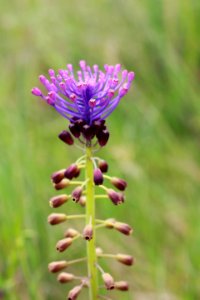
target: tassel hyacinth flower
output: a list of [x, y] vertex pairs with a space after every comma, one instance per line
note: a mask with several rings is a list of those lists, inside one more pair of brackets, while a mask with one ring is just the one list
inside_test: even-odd
[[[105, 64], [103, 72], [96, 64], [92, 67], [88, 66], [85, 61], [80, 60], [80, 70], [75, 73], [71, 64], [68, 64], [66, 69], [59, 70], [57, 75], [53, 69], [49, 69], [49, 80], [43, 74], [38, 77], [47, 92], [42, 92], [38, 87], [32, 88], [32, 94], [39, 97], [44, 101], [51, 106], [60, 114], [69, 121], [69, 129], [62, 131], [59, 135], [60, 140], [70, 146], [78, 142], [82, 147], [84, 154], [67, 168], [53, 173], [51, 179], [53, 185], [56, 190], [68, 190], [69, 192], [55, 196], [50, 199], [50, 207], [55, 208], [60, 207], [71, 200], [85, 208], [85, 214], [81, 215], [67, 215], [64, 213], [53, 213], [48, 216], [48, 223], [52, 225], [60, 224], [72, 219], [81, 219], [84, 223], [82, 233], [73, 228], [68, 228], [64, 234], [62, 239], [57, 242], [56, 246], [57, 252], [71, 251], [67, 249], [72, 247], [76, 239], [81, 238], [85, 240], [88, 256], [71, 260], [60, 260], [49, 263], [49, 271], [53, 273], [59, 273], [57, 278], [60, 283], [65, 283], [75, 281], [79, 281], [68, 293], [67, 299], [77, 299], [81, 293], [83, 287], [89, 288], [89, 300], [95, 300], [98, 298], [107, 298], [101, 295], [99, 281], [101, 280], [104, 285], [105, 290], [115, 290], [128, 291], [128, 283], [121, 281], [117, 281], [108, 273], [103, 270], [99, 262], [101, 258], [112, 258], [121, 263], [128, 266], [133, 265], [133, 257], [126, 254], [110, 254], [104, 253], [102, 249], [97, 246], [97, 229], [104, 228], [115, 229], [119, 232], [127, 236], [132, 233], [132, 229], [129, 225], [113, 219], [101, 220], [96, 218], [95, 203], [99, 199], [107, 199], [115, 205], [124, 203], [125, 199], [124, 192], [127, 186], [126, 180], [113, 176], [107, 175], [109, 167], [106, 161], [98, 157], [94, 156], [94, 152], [107, 144], [110, 135], [106, 125], [106, 119], [115, 109], [122, 98], [126, 95], [129, 90], [135, 74], [126, 70], [122, 70], [119, 64], [113, 66]], [[66, 273], [65, 270], [68, 266], [80, 262], [86, 262], [88, 271], [87, 275], [81, 276], [76, 276], [70, 273]], [[78, 179], [84, 169], [85, 179]], [[107, 181], [111, 184], [113, 188], [107, 187]], [[97, 191], [102, 190], [102, 193], [97, 193]]]

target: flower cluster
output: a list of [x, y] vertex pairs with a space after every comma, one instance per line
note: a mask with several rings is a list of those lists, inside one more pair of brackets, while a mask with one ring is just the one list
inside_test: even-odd
[[[75, 75], [71, 64], [68, 64], [66, 70], [59, 70], [58, 75], [55, 74], [54, 70], [49, 70], [50, 80], [42, 75], [38, 78], [47, 90], [47, 96], [38, 87], [32, 88], [32, 94], [40, 97], [46, 102], [53, 107], [64, 117], [69, 120], [69, 130], [63, 130], [59, 135], [60, 140], [69, 145], [73, 145], [75, 141], [79, 141], [83, 146], [84, 154], [67, 168], [54, 172], [51, 177], [54, 188], [58, 191], [65, 189], [69, 192], [53, 196], [50, 200], [50, 206], [55, 209], [70, 201], [80, 205], [85, 209], [85, 213], [80, 215], [68, 215], [64, 213], [53, 213], [48, 216], [48, 224], [55, 225], [67, 222], [73, 219], [85, 220], [82, 231], [79, 231], [75, 228], [68, 228], [61, 239], [56, 243], [56, 251], [63, 252], [73, 245], [77, 239], [82, 239], [86, 241], [87, 253], [87, 257], [83, 257], [70, 260], [60, 260], [49, 263], [49, 271], [53, 273], [59, 273], [57, 278], [60, 283], [66, 283], [77, 280], [80, 282], [68, 292], [68, 300], [76, 300], [84, 286], [89, 288], [89, 299], [92, 300], [97, 298], [108, 299], [104, 296], [101, 296], [97, 281], [97, 272], [99, 271], [106, 290], [113, 290], [127, 291], [129, 288], [128, 283], [124, 281], [115, 281], [111, 275], [103, 270], [98, 261], [103, 258], [113, 258], [117, 261], [127, 266], [133, 265], [133, 256], [119, 253], [115, 254], [105, 253], [96, 244], [96, 239], [97, 231], [102, 228], [113, 229], [125, 235], [129, 236], [132, 232], [132, 228], [127, 224], [111, 218], [105, 220], [97, 219], [95, 212], [96, 202], [100, 200], [110, 201], [113, 205], [118, 205], [125, 202], [125, 197], [124, 193], [127, 187], [127, 182], [123, 179], [113, 176], [108, 175], [109, 166], [106, 161], [93, 155], [96, 145], [102, 147], [107, 144], [109, 137], [109, 132], [106, 126], [105, 120], [113, 111], [117, 106], [122, 97], [127, 93], [134, 78], [134, 73], [126, 70], [121, 71], [120, 65], [111, 66], [107, 65], [104, 66], [105, 72], [99, 70], [98, 66], [94, 64], [93, 68], [87, 65], [85, 61], [80, 61], [81, 70]], [[65, 271], [71, 264], [87, 261], [88, 271], [88, 275], [77, 276], [71, 273]], [[84, 170], [85, 177], [81, 176]]]

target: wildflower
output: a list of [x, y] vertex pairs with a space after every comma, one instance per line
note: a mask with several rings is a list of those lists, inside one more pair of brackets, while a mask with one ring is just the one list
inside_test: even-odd
[[108, 273], [103, 273], [102, 276], [102, 278], [104, 282], [105, 286], [107, 290], [111, 290], [114, 289], [114, 280], [112, 276]]

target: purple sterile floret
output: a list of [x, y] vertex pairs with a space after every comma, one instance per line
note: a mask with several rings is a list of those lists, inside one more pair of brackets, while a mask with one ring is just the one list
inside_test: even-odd
[[134, 77], [134, 72], [129, 72], [126, 70], [121, 71], [121, 67], [119, 63], [114, 66], [108, 65], [104, 65], [104, 72], [100, 70], [96, 64], [92, 67], [88, 66], [84, 60], [81, 60], [79, 64], [81, 69], [75, 75], [72, 64], [68, 64], [66, 69], [59, 69], [57, 76], [54, 70], [50, 69], [49, 74], [50, 80], [43, 75], [39, 75], [39, 79], [47, 91], [47, 95], [45, 95], [36, 87], [32, 89], [32, 94], [40, 97], [48, 104], [52, 106], [64, 117], [70, 121], [75, 117], [84, 120], [90, 126], [94, 120], [103, 120], [107, 118], [117, 106], [122, 97], [126, 95], [129, 90]]

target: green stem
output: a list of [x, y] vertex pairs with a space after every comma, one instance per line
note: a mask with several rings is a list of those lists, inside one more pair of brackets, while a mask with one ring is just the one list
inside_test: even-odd
[[95, 241], [96, 237], [95, 230], [95, 208], [94, 193], [93, 172], [92, 151], [91, 147], [87, 147], [86, 150], [86, 178], [87, 182], [86, 187], [86, 224], [92, 223], [93, 233], [93, 238], [89, 241], [87, 241], [87, 253], [88, 271], [88, 275], [90, 282], [90, 286], [89, 288], [90, 292], [89, 299], [92, 300], [97, 300], [98, 294], [97, 270], [96, 267], [97, 259], [95, 247]]

